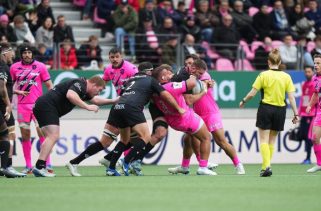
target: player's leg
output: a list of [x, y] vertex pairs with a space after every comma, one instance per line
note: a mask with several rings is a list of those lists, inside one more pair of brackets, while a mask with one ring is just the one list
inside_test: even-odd
[[267, 176], [271, 176], [270, 172], [269, 174], [271, 163], [271, 155], [270, 151], [269, 140], [270, 130], [266, 130], [259, 128], [258, 127], [259, 133], [260, 147], [260, 151], [262, 158], [262, 164], [260, 176], [264, 176], [263, 177]]
[[47, 125], [43, 127], [42, 126], [42, 131], [46, 137], [44, 142], [41, 146], [39, 157], [36, 163], [36, 167], [33, 170], [33, 174], [37, 177], [54, 177], [55, 175], [56, 174], [49, 173], [46, 169], [46, 161], [51, 151], [55, 144], [58, 140], [60, 136], [60, 126], [58, 125]]
[[321, 171], [321, 145], [320, 141], [321, 135], [321, 126], [319, 118], [317, 117], [314, 123], [313, 129], [313, 133], [312, 137], [314, 153], [315, 153], [316, 159], [317, 162], [315, 166], [307, 170], [308, 173], [313, 173], [319, 171]]
[[[36, 127], [36, 131], [39, 138], [40, 145], [42, 145], [43, 144], [45, 140], [45, 136], [44, 135], [39, 127], [39, 126], [35, 118], [34, 117], [34, 122]], [[52, 165], [51, 166], [51, 161], [50, 154], [49, 154], [47, 159], [46, 162], [46, 168], [49, 170], [47, 171], [53, 172]]]

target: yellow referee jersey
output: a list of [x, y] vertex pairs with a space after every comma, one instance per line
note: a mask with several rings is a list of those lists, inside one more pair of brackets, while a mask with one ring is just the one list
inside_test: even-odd
[[258, 75], [255, 81], [252, 86], [254, 88], [261, 91], [262, 96], [262, 101], [263, 103], [272, 105], [277, 106], [284, 106], [286, 105], [285, 100], [285, 94], [290, 92], [294, 92], [295, 90], [292, 80], [289, 74], [285, 73], [284, 71], [276, 70], [272, 69], [274, 70], [268, 70], [263, 72]]

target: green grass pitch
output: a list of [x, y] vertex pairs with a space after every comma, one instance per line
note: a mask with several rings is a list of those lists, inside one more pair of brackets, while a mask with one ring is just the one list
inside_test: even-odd
[[29, 174], [27, 178], [12, 179], [0, 178], [0, 211], [35, 211], [39, 210], [50, 211], [58, 211], [103, 210], [108, 211], [112, 210], [127, 211], [137, 210], [142, 211], [176, 211], [228, 210], [239, 211], [237, 210], [256, 211], [267, 210], [271, 211], [280, 210], [284, 211], [291, 210], [308, 211], [321, 210], [321, 171], [314, 174], [307, 174], [306, 170], [311, 166], [299, 165], [282, 165], [272, 165], [273, 176], [269, 178], [259, 178], [260, 165], [244, 165], [248, 174], [240, 176], [235, 174], [232, 165], [220, 165], [217, 170], [218, 176], [195, 176], [197, 166], [192, 166], [190, 175], [167, 175], [167, 166], [143, 166], [145, 176], [141, 177], [108, 177], [104, 176], [105, 171], [104, 167], [80, 167], [79, 170], [83, 177], [76, 178], [70, 176], [64, 167], [55, 168], [57, 178], [36, 178]]

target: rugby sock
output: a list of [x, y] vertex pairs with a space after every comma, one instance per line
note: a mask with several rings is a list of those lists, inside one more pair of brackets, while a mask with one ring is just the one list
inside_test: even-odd
[[23, 140], [22, 143], [23, 152], [26, 164], [27, 169], [28, 168], [32, 168], [31, 159], [31, 149], [32, 145], [30, 140]]
[[313, 145], [311, 140], [306, 140], [306, 150], [307, 154], [306, 159], [309, 160], [311, 159], [311, 150]]
[[[51, 166], [51, 163], [50, 154], [49, 154], [46, 161], [46, 166]], [[40, 137], [39, 140], [41, 145], [44, 143], [45, 139], [45, 137]]]
[[[109, 153], [103, 157], [106, 158], [104, 159], [111, 161], [112, 153], [111, 152]], [[132, 144], [130, 143], [128, 143], [125, 147], [124, 151], [125, 151], [131, 148]]]
[[72, 160], [70, 160], [70, 163], [73, 164], [78, 164], [87, 158], [95, 154], [104, 149], [103, 145], [99, 142], [96, 142], [92, 144], [85, 149], [85, 151], [84, 151], [75, 158]]
[[136, 143], [132, 145], [130, 152], [126, 155], [124, 160], [126, 164], [128, 164], [133, 160], [139, 156], [140, 156], [140, 153], [141, 155], [143, 149], [146, 145], [144, 141], [142, 139], [138, 139]]
[[7, 167], [13, 166], [12, 165], [12, 158], [8, 158]]
[[8, 167], [8, 159], [10, 147], [10, 143], [7, 141], [2, 141], [4, 140], [0, 141], [0, 152], [1, 162], [1, 166], [4, 170], [5, 169]]
[[143, 160], [146, 155], [155, 147], [149, 142], [150, 143], [147, 143], [145, 147], [140, 155], [140, 156], [137, 157], [138, 160]]
[[200, 154], [196, 154], [197, 161], [200, 162], [201, 158]]
[[110, 164], [109, 167], [110, 169], [114, 169], [116, 168], [116, 164], [121, 155], [124, 151], [126, 149], [126, 145], [122, 142], [118, 142], [113, 151], [109, 153], [111, 156]]
[[270, 151], [269, 144], [265, 143], [261, 143], [260, 146], [260, 151], [262, 158], [263, 161], [262, 166], [262, 170], [264, 170], [268, 167], [270, 167]]
[[199, 162], [199, 167], [207, 167], [208, 165], [208, 160], [202, 160], [202, 158]]
[[269, 144], [270, 156], [270, 160], [272, 160], [273, 155], [274, 151], [275, 147], [274, 149], [274, 144]]
[[320, 166], [321, 166], [321, 144], [314, 144], [314, 146], [313, 146], [316, 157], [317, 165]]
[[127, 156], [129, 154], [130, 150], [129, 148], [128, 150], [124, 151], [124, 156]]
[[182, 161], [181, 166], [187, 168], [190, 166], [190, 159], [184, 159], [183, 157]]
[[44, 168], [46, 168], [46, 161], [42, 160], [37, 160], [36, 164], [36, 168], [40, 170]]
[[238, 156], [235, 156], [232, 160], [234, 166], [236, 167], [240, 162], [238, 158]]

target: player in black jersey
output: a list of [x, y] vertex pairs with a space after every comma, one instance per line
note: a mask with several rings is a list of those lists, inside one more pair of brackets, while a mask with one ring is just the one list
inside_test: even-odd
[[12, 97], [12, 82], [8, 65], [12, 63], [13, 55], [13, 51], [10, 45], [6, 43], [0, 43], [0, 51], [1, 55], [0, 64], [0, 113], [0, 147], [1, 163], [1, 167], [0, 174], [9, 177], [23, 177], [27, 175], [25, 174], [17, 172], [11, 165], [12, 163], [12, 157], [13, 145], [10, 144], [8, 134], [8, 130], [10, 126], [11, 131], [13, 125], [13, 132], [14, 130], [14, 119], [12, 113], [11, 101]]
[[[68, 80], [57, 85], [51, 90], [44, 95], [38, 98], [35, 104], [33, 111], [41, 129], [44, 132], [46, 139], [41, 148], [38, 160], [37, 161], [36, 166], [32, 171], [35, 176], [40, 177], [54, 177], [56, 174], [50, 173], [46, 170], [46, 160], [51, 150], [59, 137], [59, 118], [68, 113], [76, 106], [91, 111], [97, 112], [99, 108], [98, 105], [105, 105], [115, 103], [116, 99], [104, 99], [96, 96], [106, 87], [105, 81], [100, 76], [94, 76], [89, 79], [81, 78]], [[89, 101], [94, 104], [88, 104], [84, 101]]]

